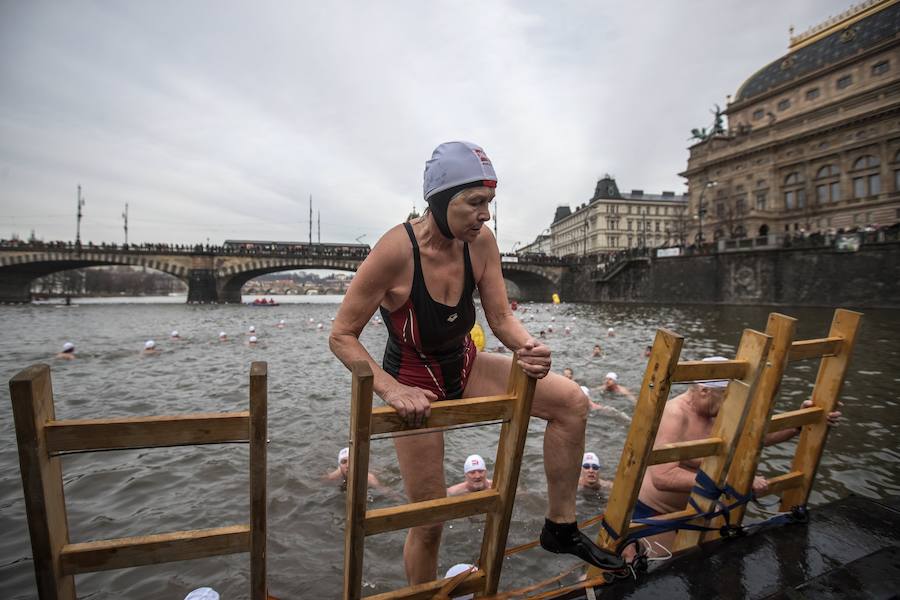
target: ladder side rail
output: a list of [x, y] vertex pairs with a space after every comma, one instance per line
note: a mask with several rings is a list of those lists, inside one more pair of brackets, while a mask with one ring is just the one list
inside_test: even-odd
[[365, 535], [365, 524], [368, 483], [369, 448], [374, 378], [369, 364], [364, 361], [357, 361], [351, 364], [352, 380], [349, 461], [347, 477], [347, 489], [344, 560], [343, 600], [359, 600], [361, 596]]
[[249, 542], [250, 562], [250, 600], [266, 600], [267, 594], [267, 441], [268, 437], [267, 420], [267, 362], [252, 362], [250, 372], [249, 405], [250, 409], [249, 426], [250, 510], [250, 538]]
[[[743, 428], [739, 436], [732, 461], [725, 480], [738, 494], [745, 495], [750, 493], [757, 470], [772, 412], [793, 342], [797, 320], [791, 317], [777, 313], [770, 313], [765, 332], [772, 339], [755, 392], [751, 398]], [[741, 525], [747, 507], [741, 505], [730, 513], [729, 522], [733, 525]], [[705, 533], [701, 538], [701, 543], [720, 537], [719, 531]], [[721, 516], [712, 521], [711, 526], [717, 529], [725, 525], [725, 518]]]
[[500, 495], [498, 506], [487, 514], [479, 563], [479, 567], [485, 572], [485, 583], [483, 592], [486, 596], [496, 594], [499, 583], [517, 488], [523, 452], [530, 420], [534, 393], [537, 380], [527, 375], [517, 363], [517, 354], [513, 354], [509, 383], [510, 392], [516, 396], [513, 402], [513, 413], [509, 421], [505, 421], [501, 427], [492, 486]]
[[[618, 465], [613, 487], [610, 493], [604, 520], [620, 537], [624, 536], [631, 522], [631, 517], [644, 475], [649, 464], [652, 450], [670, 388], [673, 374], [677, 366], [684, 340], [680, 335], [665, 329], [658, 329], [653, 344], [635, 407], [634, 414]], [[597, 538], [597, 544], [608, 551], [616, 551], [617, 540], [602, 527]], [[591, 567], [587, 570], [589, 578], [599, 574], [601, 570]]]
[[[754, 330], [744, 329], [737, 353], [737, 359], [750, 361], [750, 366], [744, 378], [731, 380], [726, 389], [723, 402], [713, 426], [712, 435], [723, 439], [723, 449], [719, 454], [707, 456], [702, 462], [699, 468], [720, 488], [723, 484], [727, 473], [749, 408], [749, 402], [754, 393], [767, 356], [771, 341], [770, 336]], [[672, 553], [682, 552], [699, 544], [702, 531], [680, 530], [676, 536]], [[710, 511], [715, 502], [692, 491], [691, 497], [694, 503], [704, 512]], [[700, 517], [692, 522], [702, 525], [708, 524], [708, 519]]]
[[[834, 355], [822, 358], [811, 398], [814, 406], [822, 409], [825, 415], [835, 410], [846, 375], [858, 332], [862, 313], [843, 309], [836, 309], [828, 337], [842, 337], [842, 342]], [[827, 421], [823, 419], [817, 423], [803, 426], [791, 470], [804, 473], [804, 485], [786, 490], [783, 494], [780, 508], [784, 511], [798, 505], [805, 505], [808, 499], [821, 457], [829, 428]]]
[[60, 554], [63, 547], [69, 543], [69, 536], [60, 460], [48, 452], [44, 423], [55, 419], [55, 412], [49, 366], [44, 363], [26, 368], [13, 377], [9, 383], [25, 503], [38, 595], [41, 600], [76, 600], [75, 578], [62, 572]]

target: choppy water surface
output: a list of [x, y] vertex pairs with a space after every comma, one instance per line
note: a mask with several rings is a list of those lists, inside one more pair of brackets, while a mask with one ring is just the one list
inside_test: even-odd
[[[1, 306], [0, 373], [5, 381], [31, 363], [50, 362], [58, 419], [246, 410], [250, 364], [255, 359], [269, 362], [269, 583], [272, 594], [284, 598], [338, 598], [342, 574], [344, 494], [319, 479], [336, 465], [337, 452], [347, 441], [350, 375], [327, 349], [327, 332], [341, 297], [286, 298], [280, 307], [188, 306], [181, 298], [81, 301], [74, 307]], [[63, 458], [65, 488], [72, 542], [247, 522], [248, 516], [248, 453], [244, 445], [111, 452]], [[531, 304], [523, 317], [531, 331], [553, 328], [547, 340], [554, 352], [554, 371], [570, 365], [579, 383], [597, 387], [608, 370], [616, 371], [625, 387], [637, 388], [646, 362], [641, 353], [657, 327], [666, 326], [686, 336], [683, 359], [734, 353], [742, 328], [764, 329], [769, 309], [748, 307], [676, 307]], [[844, 391], [846, 421], [831, 434], [812, 498], [813, 505], [854, 493], [877, 498], [900, 493], [898, 396], [900, 353], [900, 312], [871, 311], [866, 315]], [[248, 586], [247, 554], [78, 576], [80, 598], [182, 598], [191, 589], [209, 584], [229, 599], [246, 597]], [[0, 598], [36, 598], [36, 594], [10, 407], [5, 399], [0, 412]], [[542, 460], [542, 421], [532, 420], [509, 544], [535, 539], [543, 520], [545, 489]], [[366, 592], [384, 591], [402, 584], [402, 532], [366, 539]], [[498, 427], [448, 432], [445, 464], [449, 484], [462, 479], [462, 463], [468, 453], [482, 453], [492, 467]], [[603, 476], [612, 479], [628, 424], [593, 412], [589, 420], [586, 446], [601, 457]], [[522, 584], [554, 575], [573, 564], [570, 559], [532, 550], [513, 557], [505, 564], [504, 585]], [[442, 570], [477, 556], [483, 519], [473, 518], [448, 523], [439, 563]], [[798, 406], [812, 387], [816, 367], [805, 362], [790, 368], [779, 399], [780, 410]], [[399, 492], [402, 487], [390, 442], [373, 442], [373, 468], [388, 487]], [[799, 338], [818, 337], [826, 334], [832, 312], [819, 309], [780, 309], [800, 319]], [[791, 444], [765, 451], [763, 472], [788, 469]], [[380, 362], [386, 334], [383, 325], [368, 325], [362, 341]], [[601, 512], [605, 496], [579, 496], [579, 519]], [[77, 361], [54, 361], [53, 354], [66, 339], [77, 343]], [[141, 357], [138, 350], [153, 337], [164, 352], [154, 357]], [[259, 347], [247, 348], [245, 331], [254, 324], [260, 335]], [[372, 506], [388, 506], [397, 500], [376, 492]], [[609, 397], [607, 403], [631, 413], [627, 400]], [[598, 340], [605, 350], [602, 358], [589, 357]], [[215, 338], [224, 329], [233, 341], [222, 345]], [[172, 328], [185, 338], [177, 343], [168, 340]], [[616, 337], [606, 337], [607, 327], [615, 327]], [[498, 344], [489, 334], [488, 347]], [[287, 328], [274, 327], [283, 318]]]

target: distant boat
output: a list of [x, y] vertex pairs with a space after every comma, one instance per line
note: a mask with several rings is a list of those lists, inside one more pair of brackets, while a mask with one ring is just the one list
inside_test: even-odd
[[256, 299], [252, 302], [247, 303], [248, 305], [256, 307], [269, 307], [278, 306], [280, 304], [271, 299], [267, 301], [264, 299]]

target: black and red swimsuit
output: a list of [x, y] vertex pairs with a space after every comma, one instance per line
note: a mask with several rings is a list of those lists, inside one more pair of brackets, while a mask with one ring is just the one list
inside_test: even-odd
[[475, 322], [475, 308], [472, 298], [475, 285], [468, 244], [464, 244], [464, 287], [458, 304], [451, 307], [433, 300], [428, 292], [422, 271], [419, 249], [411, 224], [403, 223], [412, 243], [414, 260], [414, 272], [412, 285], [408, 299], [401, 307], [390, 313], [384, 307], [380, 309], [389, 334], [383, 359], [383, 369], [402, 384], [432, 391], [440, 400], [461, 398], [475, 359], [476, 348], [469, 333]]

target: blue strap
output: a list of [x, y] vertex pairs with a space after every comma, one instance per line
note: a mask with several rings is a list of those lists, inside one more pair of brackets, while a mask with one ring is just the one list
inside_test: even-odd
[[600, 522], [602, 526], [607, 533], [613, 540], [617, 540], [620, 536], [607, 522], [604, 515]]

